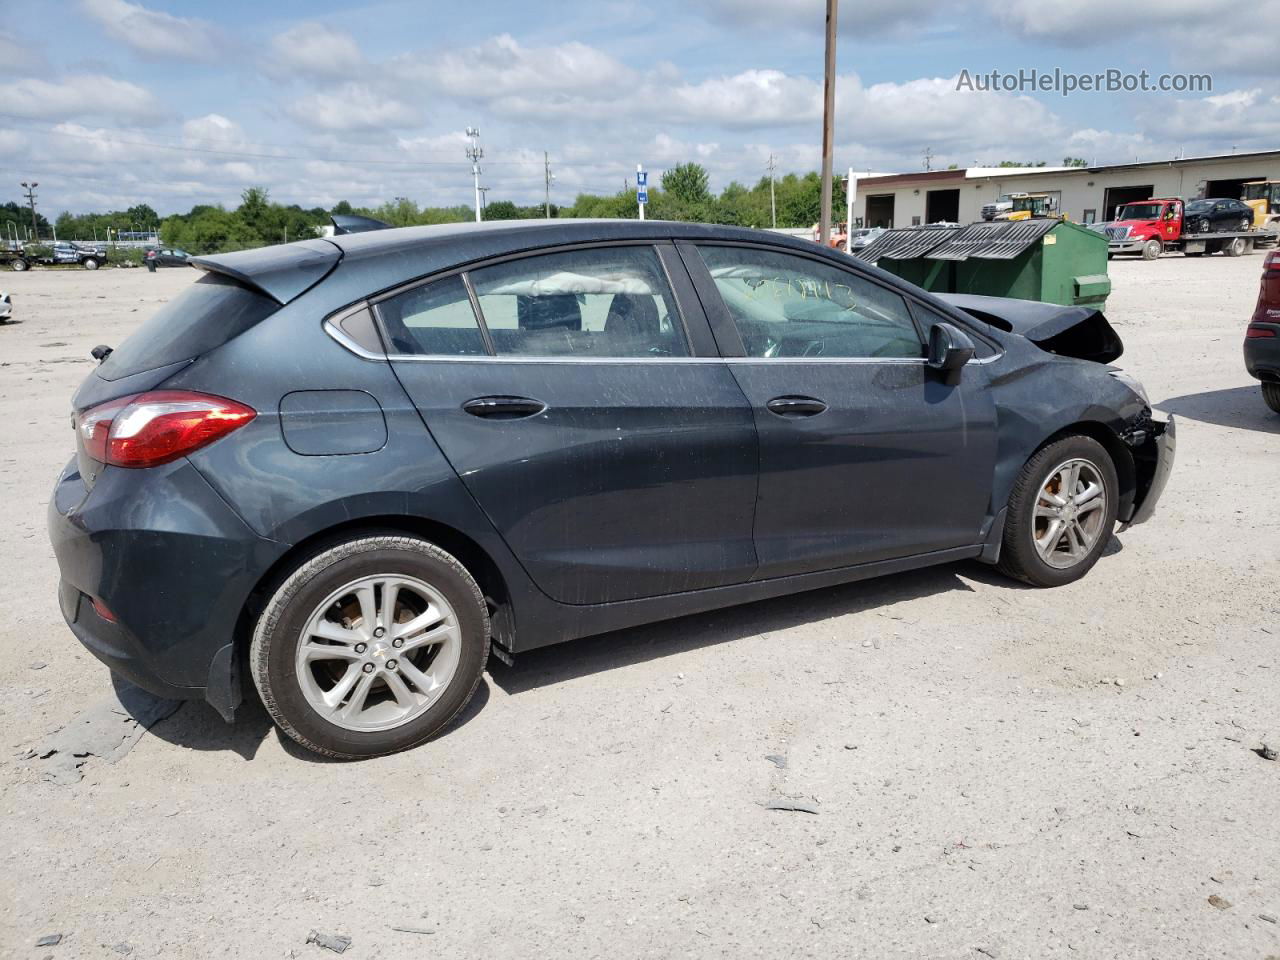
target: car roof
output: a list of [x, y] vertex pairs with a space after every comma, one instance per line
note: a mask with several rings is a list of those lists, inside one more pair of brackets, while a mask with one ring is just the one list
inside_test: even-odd
[[290, 302], [331, 274], [349, 278], [352, 296], [361, 296], [437, 272], [480, 260], [555, 246], [607, 241], [683, 239], [750, 242], [789, 247], [812, 254], [826, 250], [809, 240], [757, 229], [672, 221], [558, 218], [526, 220], [459, 223], [388, 229], [303, 241], [192, 259], [188, 261], [199, 269], [230, 276], [263, 292], [282, 304]]

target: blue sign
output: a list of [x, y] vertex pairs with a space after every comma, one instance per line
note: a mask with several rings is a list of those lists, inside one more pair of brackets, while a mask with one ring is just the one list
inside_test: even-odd
[[637, 171], [637, 185], [642, 190], [647, 187], [647, 171]]
[[641, 188], [638, 192], [638, 203], [643, 204], [647, 204], [647, 190]]

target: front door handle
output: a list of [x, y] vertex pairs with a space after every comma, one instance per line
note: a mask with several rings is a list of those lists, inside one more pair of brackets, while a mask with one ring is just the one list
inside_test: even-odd
[[785, 396], [771, 399], [767, 404], [767, 408], [772, 412], [780, 416], [790, 418], [811, 417], [822, 413], [828, 408], [825, 403], [815, 398], [803, 396]]
[[546, 404], [534, 399], [515, 396], [489, 396], [469, 400], [462, 405], [462, 409], [467, 413], [478, 417], [490, 419], [516, 419], [534, 416], [548, 409]]

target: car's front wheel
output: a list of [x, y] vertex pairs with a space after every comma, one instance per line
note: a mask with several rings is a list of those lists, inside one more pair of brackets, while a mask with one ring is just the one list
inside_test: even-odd
[[82, 264], [84, 269], [89, 270], [97, 270], [99, 266], [99, 263], [97, 259], [91, 257], [85, 259]]
[[301, 563], [276, 589], [256, 622], [250, 653], [251, 673], [265, 707], [284, 733], [314, 752], [341, 759], [357, 759], [387, 754], [418, 745], [448, 725], [470, 699], [481, 678], [489, 651], [489, 617], [478, 583], [455, 557], [434, 545], [415, 538], [388, 534], [364, 536], [330, 547]]
[[1119, 484], [1114, 464], [1103, 445], [1088, 436], [1072, 435], [1046, 445], [1027, 462], [1016, 480], [1009, 501], [999, 567], [1004, 573], [1030, 584], [1043, 587], [1061, 586], [1083, 577], [1097, 561], [1110, 538], [1117, 516]]

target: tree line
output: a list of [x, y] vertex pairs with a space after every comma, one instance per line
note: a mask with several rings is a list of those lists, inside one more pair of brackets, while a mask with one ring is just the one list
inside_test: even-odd
[[[158, 231], [161, 244], [197, 254], [224, 252], [315, 237], [333, 214], [361, 214], [398, 226], [467, 222], [475, 218], [472, 206], [424, 206], [403, 196], [374, 207], [356, 207], [344, 200], [329, 209], [273, 203], [266, 188], [253, 185], [243, 192], [240, 204], [231, 210], [221, 205], [199, 204], [186, 213], [160, 217], [149, 204], [139, 204], [125, 210], [85, 214], [61, 213], [51, 225], [38, 214], [41, 239], [50, 239], [54, 227], [59, 239], [101, 242], [121, 231]], [[716, 195], [710, 190], [708, 171], [698, 163], [683, 163], [662, 173], [660, 187], [649, 188], [646, 215], [650, 219], [704, 222], [762, 228], [775, 224], [768, 176], [751, 185], [733, 181]], [[772, 183], [777, 227], [801, 228], [813, 225], [819, 218], [821, 182], [817, 172], [783, 175]], [[579, 193], [571, 205], [551, 204], [551, 217], [637, 218], [636, 190], [628, 188], [611, 195]], [[519, 205], [509, 200], [489, 201], [483, 212], [485, 220], [541, 218], [547, 215], [545, 204]], [[30, 230], [30, 210], [12, 202], [0, 206], [0, 232], [6, 219], [14, 220], [21, 238]], [[838, 181], [833, 186], [833, 217], [841, 220], [844, 208], [844, 184]]]

